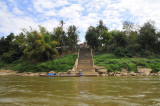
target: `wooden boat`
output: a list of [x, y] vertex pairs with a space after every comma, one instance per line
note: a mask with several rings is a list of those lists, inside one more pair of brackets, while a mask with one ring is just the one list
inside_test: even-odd
[[54, 77], [56, 75], [40, 75], [38, 76], [45, 77]]
[[80, 77], [80, 75], [40, 75], [38, 76], [45, 77]]

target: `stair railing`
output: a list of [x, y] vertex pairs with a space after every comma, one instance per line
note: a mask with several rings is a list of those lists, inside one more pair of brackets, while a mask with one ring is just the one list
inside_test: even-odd
[[77, 60], [76, 69], [77, 69], [79, 61], [79, 56], [80, 48], [78, 51], [78, 55]]
[[93, 57], [92, 48], [90, 49], [91, 51], [92, 62], [93, 68], [94, 66], [94, 62]]

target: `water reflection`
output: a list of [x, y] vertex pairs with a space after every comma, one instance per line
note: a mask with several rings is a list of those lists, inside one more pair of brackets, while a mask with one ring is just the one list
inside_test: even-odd
[[92, 80], [85, 77], [81, 77], [79, 80], [75, 80], [74, 84], [75, 86], [76, 91], [77, 89], [77, 93], [93, 93], [93, 92], [95, 88], [95, 82]]

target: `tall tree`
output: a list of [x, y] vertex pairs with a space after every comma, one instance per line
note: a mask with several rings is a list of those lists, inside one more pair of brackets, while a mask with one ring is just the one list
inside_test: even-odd
[[0, 49], [0, 56], [1, 60], [5, 61], [6, 62], [11, 62], [16, 60], [21, 56], [21, 52], [18, 46], [13, 43], [15, 37], [13, 33], [9, 33], [11, 34], [6, 37], [7, 38], [2, 37], [0, 40], [0, 46], [1, 44]]
[[48, 42], [46, 43], [50, 44], [52, 40], [51, 39], [51, 35], [50, 34], [45, 27], [39, 25], [39, 29], [41, 34], [43, 35], [45, 42]]
[[113, 35], [112, 43], [117, 47], [125, 47], [127, 43], [127, 39], [125, 35], [123, 34], [124, 33], [118, 30], [114, 30], [112, 31], [111, 32], [112, 37]]
[[64, 23], [65, 24], [63, 20], [61, 20], [60, 23], [62, 30], [63, 28]]
[[102, 36], [102, 44], [104, 44], [106, 46], [111, 44], [112, 42], [113, 37], [110, 32], [109, 32], [105, 30], [103, 30], [101, 34]]
[[103, 30], [108, 31], [108, 28], [104, 25], [102, 20], [100, 20], [98, 26], [96, 27], [96, 31], [98, 35], [99, 38], [102, 39], [102, 32]]
[[78, 42], [78, 34], [77, 27], [73, 25], [72, 25], [68, 27], [68, 32], [67, 30], [68, 38], [68, 45], [70, 50], [75, 50]]
[[96, 31], [96, 28], [92, 26], [90, 26], [87, 31], [86, 34], [85, 38], [87, 42], [87, 44], [93, 48], [97, 48], [100, 44], [99, 36], [98, 35]]
[[156, 33], [156, 29], [154, 25], [154, 22], [153, 21], [149, 21], [147, 22], [140, 28], [139, 33], [138, 41], [141, 46], [142, 49], [149, 50], [153, 50], [155, 48], [155, 44], [158, 40], [158, 37]]
[[125, 21], [123, 23], [123, 27], [124, 33], [128, 36], [129, 35], [132, 30], [133, 32], [134, 27], [134, 23], [133, 22]]
[[52, 39], [57, 39], [55, 40], [60, 43], [58, 44], [61, 46], [66, 46], [67, 44], [67, 39], [66, 41], [67, 37], [66, 34], [63, 28], [64, 22], [62, 19], [60, 22], [60, 26], [59, 26], [55, 28], [54, 29]]
[[23, 52], [25, 57], [27, 57], [25, 58], [33, 62], [40, 62], [48, 60], [54, 58], [57, 54], [58, 56], [58, 53], [56, 49], [52, 47], [52, 45], [46, 42], [44, 38], [43, 33], [39, 32], [36, 30], [30, 30], [32, 31], [27, 31], [26, 35], [26, 39], [27, 43], [26, 42], [26, 47]]

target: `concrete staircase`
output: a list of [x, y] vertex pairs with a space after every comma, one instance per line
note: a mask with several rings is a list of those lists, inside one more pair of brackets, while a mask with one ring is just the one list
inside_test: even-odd
[[91, 52], [89, 48], [81, 48], [79, 53], [79, 57], [78, 62], [77, 71], [80, 71], [81, 69], [82, 76], [98, 76], [100, 75], [96, 72], [95, 71], [93, 64], [93, 62]]

